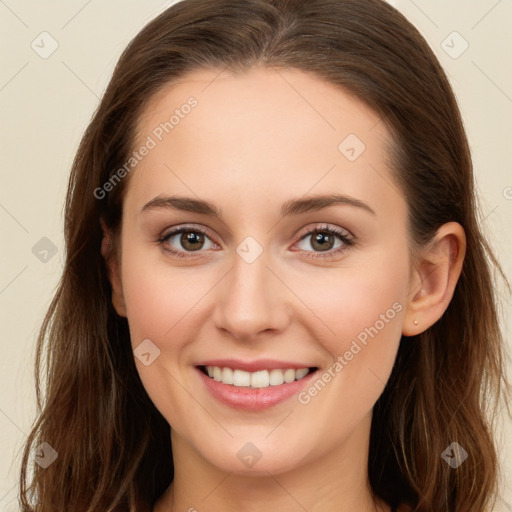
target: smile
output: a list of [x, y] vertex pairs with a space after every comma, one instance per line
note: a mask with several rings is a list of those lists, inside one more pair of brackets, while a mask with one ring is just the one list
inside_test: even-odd
[[317, 369], [315, 367], [295, 369], [282, 369], [262, 370], [254, 372], [250, 372], [239, 369], [233, 369], [228, 367], [208, 366], [200, 366], [201, 371], [217, 382], [236, 387], [246, 387], [254, 389], [267, 388], [271, 386], [278, 386], [286, 383], [290, 383], [303, 378], [309, 373]]
[[261, 411], [285, 402], [298, 394], [302, 389], [310, 384], [319, 371], [317, 367], [289, 368], [284, 369], [274, 368], [264, 370], [260, 369], [251, 372], [237, 368], [235, 369], [225, 366], [199, 365], [195, 369], [208, 394], [217, 401], [232, 408], [249, 411]]

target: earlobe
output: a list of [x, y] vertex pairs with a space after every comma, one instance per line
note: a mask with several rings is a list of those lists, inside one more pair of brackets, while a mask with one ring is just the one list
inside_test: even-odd
[[461, 273], [466, 249], [466, 239], [464, 230], [461, 225], [455, 222], [449, 222], [440, 227], [435, 238], [422, 252], [415, 268], [407, 301], [402, 332], [404, 336], [413, 336], [423, 332], [435, 323], [445, 312], [453, 296], [455, 288]]
[[103, 218], [100, 218], [100, 222], [103, 234], [102, 244], [101, 245], [101, 253], [105, 261], [109, 280], [112, 288], [112, 304], [117, 313], [121, 316], [126, 317], [126, 308], [122, 286], [119, 266], [113, 245], [112, 235]]

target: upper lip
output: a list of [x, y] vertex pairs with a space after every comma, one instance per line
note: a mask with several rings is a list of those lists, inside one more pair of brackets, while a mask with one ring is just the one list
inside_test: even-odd
[[311, 368], [316, 366], [310, 364], [291, 361], [287, 361], [268, 359], [262, 359], [250, 361], [245, 361], [234, 359], [213, 359], [211, 360], [205, 360], [196, 364], [196, 366], [208, 366], [227, 367], [233, 369], [238, 369], [250, 372], [254, 372], [262, 370], [283, 369], [292, 369]]

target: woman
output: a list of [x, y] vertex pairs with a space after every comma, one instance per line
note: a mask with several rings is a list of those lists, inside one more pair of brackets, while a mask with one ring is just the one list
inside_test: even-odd
[[[83, 138], [72, 169], [66, 205], [67, 257], [63, 277], [39, 335], [37, 366], [48, 346], [48, 384], [41, 410], [24, 452], [20, 494], [24, 510], [127, 511], [323, 510], [328, 511], [490, 511], [496, 492], [497, 459], [488, 408], [508, 385], [503, 375], [503, 343], [497, 316], [491, 266], [501, 269], [479, 228], [470, 154], [458, 107], [443, 70], [421, 35], [394, 9], [380, 0], [184, 0], [165, 11], [142, 30], [123, 53], [100, 105]], [[46, 464], [34, 464], [34, 477], [28, 482], [29, 459], [33, 449], [41, 451]]]

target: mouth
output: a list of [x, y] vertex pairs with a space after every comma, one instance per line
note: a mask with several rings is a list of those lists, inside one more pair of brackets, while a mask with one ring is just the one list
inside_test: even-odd
[[[228, 361], [215, 363], [220, 366], [213, 366], [213, 360], [211, 364], [194, 366], [196, 371], [206, 390], [216, 401], [234, 409], [257, 412], [285, 403], [313, 382], [319, 371], [318, 367], [304, 367], [300, 364], [281, 364], [276, 361], [246, 363], [236, 362], [232, 365], [243, 366], [256, 371], [249, 371], [227, 366]], [[268, 368], [262, 369], [265, 365]]]
[[318, 370], [318, 367], [291, 368], [263, 370], [252, 372], [226, 367], [198, 365], [197, 368], [210, 379], [228, 386], [236, 388], [261, 389], [289, 384], [295, 381], [299, 381]]

